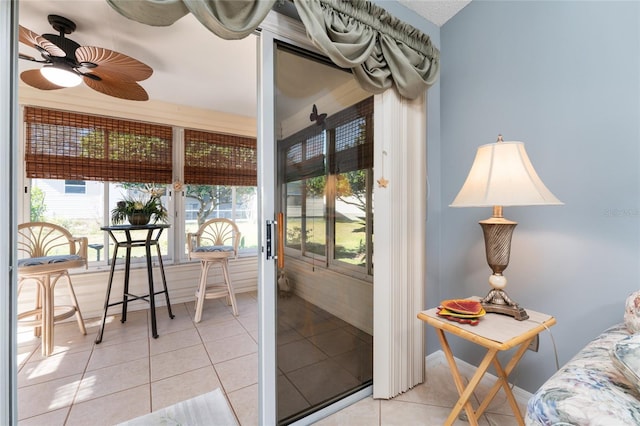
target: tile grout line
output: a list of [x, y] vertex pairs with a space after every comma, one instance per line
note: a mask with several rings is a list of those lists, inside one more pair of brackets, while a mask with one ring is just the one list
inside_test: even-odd
[[199, 329], [196, 325], [196, 323], [192, 321], [193, 327], [195, 328], [201, 343], [200, 343], [205, 351], [210, 364], [222, 389], [223, 395], [232, 411], [236, 420], [240, 425], [240, 420], [238, 415], [233, 405], [229, 399], [227, 391], [224, 386], [213, 361], [209, 352], [206, 347], [205, 341], [203, 339]]
[[94, 340], [91, 346], [89, 357], [88, 356], [87, 360], [79, 382], [74, 395], [68, 408], [67, 414], [65, 418], [64, 423], [65, 425], [69, 421], [72, 409], [76, 403], [76, 398], [78, 397], [83, 380], [87, 372], [88, 366], [90, 362], [93, 355], [96, 344]]

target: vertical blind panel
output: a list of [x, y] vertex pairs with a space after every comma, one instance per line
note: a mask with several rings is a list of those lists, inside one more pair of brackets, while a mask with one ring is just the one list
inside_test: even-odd
[[27, 177], [32, 178], [151, 183], [170, 183], [172, 179], [172, 127], [139, 122], [26, 106], [24, 116], [26, 127], [26, 143], [25, 156]]
[[257, 164], [256, 139], [252, 138], [186, 129], [184, 134], [185, 142], [185, 161], [184, 178], [186, 184], [247, 186], [257, 186]]

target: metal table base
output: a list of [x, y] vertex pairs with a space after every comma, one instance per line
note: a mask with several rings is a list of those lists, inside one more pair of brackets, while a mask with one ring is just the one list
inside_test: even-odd
[[[154, 338], [158, 338], [155, 305], [155, 296], [161, 294], [165, 295], [169, 317], [173, 320], [175, 316], [172, 312], [159, 243], [159, 239], [164, 229], [171, 225], [165, 224], [150, 224], [146, 225], [117, 225], [101, 227], [101, 230], [108, 232], [115, 245], [114, 252], [112, 258], [107, 290], [104, 305], [104, 311], [98, 335], [94, 343], [99, 344], [102, 340], [108, 309], [113, 306], [122, 305], [121, 323], [126, 323], [128, 302], [139, 300], [144, 300], [150, 304], [152, 334]], [[148, 294], [142, 295], [129, 294], [129, 284], [131, 249], [135, 247], [145, 247], [148, 279]], [[109, 303], [118, 250], [121, 246], [126, 249], [124, 278], [123, 300], [116, 302]], [[156, 246], [157, 250], [159, 270], [162, 278], [163, 288], [160, 292], [154, 290], [151, 246]], [[132, 239], [132, 231], [146, 231], [146, 237], [142, 239]], [[124, 232], [125, 240], [116, 238], [115, 232]]]

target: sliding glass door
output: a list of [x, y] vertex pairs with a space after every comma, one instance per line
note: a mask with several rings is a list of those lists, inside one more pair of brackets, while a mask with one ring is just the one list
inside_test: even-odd
[[274, 146], [269, 154], [274, 160], [273, 187], [265, 190], [265, 196], [272, 190], [276, 223], [272, 233], [278, 257], [275, 273], [276, 395], [277, 417], [279, 424], [290, 424], [372, 384], [373, 346], [373, 207], [372, 186], [373, 150], [373, 97], [357, 86], [350, 73], [335, 67], [323, 58], [284, 43], [277, 43], [274, 52], [275, 73]]

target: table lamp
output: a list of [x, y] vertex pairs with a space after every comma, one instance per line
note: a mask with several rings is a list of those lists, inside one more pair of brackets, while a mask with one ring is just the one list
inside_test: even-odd
[[484, 236], [487, 262], [494, 273], [488, 279], [492, 288], [486, 297], [481, 301], [485, 311], [509, 315], [518, 320], [524, 320], [528, 318], [527, 312], [511, 299], [504, 290], [507, 281], [503, 274], [509, 262], [512, 233], [517, 223], [503, 218], [503, 206], [556, 205], [563, 204], [548, 190], [535, 171], [528, 157], [523, 142], [505, 141], [500, 134], [496, 143], [488, 144], [479, 147], [469, 173], [461, 189], [450, 207], [493, 207], [493, 214], [491, 218], [480, 221]]

